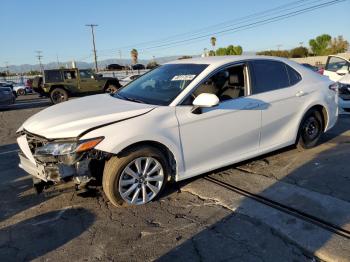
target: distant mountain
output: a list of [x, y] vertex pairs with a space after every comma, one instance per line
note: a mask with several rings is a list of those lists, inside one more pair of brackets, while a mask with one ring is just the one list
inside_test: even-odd
[[[21, 65], [10, 65], [9, 68], [10, 72], [20, 73], [23, 72], [27, 72], [33, 70], [40, 70], [40, 64], [23, 64]], [[107, 65], [115, 63], [115, 64], [128, 65], [132, 64], [130, 59], [107, 59], [105, 60], [98, 61], [98, 65], [101, 69], [106, 67]], [[159, 64], [160, 64], [174, 60], [182, 56], [181, 55], [177, 56], [160, 57], [155, 59]], [[78, 68], [85, 69], [90, 68], [94, 68], [94, 62], [88, 63], [79, 61], [75, 61]], [[56, 69], [58, 66], [57, 62], [51, 62], [43, 65], [45, 69]], [[60, 62], [60, 66], [71, 68], [72, 64], [71, 60], [66, 62]], [[138, 63], [145, 64], [145, 65], [149, 62], [153, 60], [153, 59], [139, 59]], [[5, 71], [8, 69], [5, 67], [0, 67], [0, 71]]]

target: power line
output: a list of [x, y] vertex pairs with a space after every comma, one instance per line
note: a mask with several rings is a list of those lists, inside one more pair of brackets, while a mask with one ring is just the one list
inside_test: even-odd
[[[143, 54], [146, 50], [157, 49], [163, 49], [171, 47], [179, 46], [184, 44], [193, 43], [213, 35], [224, 35], [229, 33], [242, 31], [289, 18], [295, 16], [308, 12], [347, 1], [348, 0], [339, 0], [327, 1], [322, 3], [318, 0], [317, 1], [305, 0], [299, 0], [270, 9], [253, 14], [240, 18], [208, 27], [206, 28], [214, 28], [220, 25], [226, 24], [224, 28], [227, 28], [227, 29], [217, 31], [199, 35], [198, 31], [199, 33], [205, 29], [198, 30], [197, 33], [193, 34], [188, 38], [175, 41], [164, 41], [160, 40], [156, 41], [145, 42], [142, 44], [153, 43], [159, 43], [159, 44], [152, 46], [145, 47], [138, 52]], [[245, 24], [238, 26], [226, 25], [238, 20], [245, 20], [246, 20]], [[271, 14], [286, 12], [288, 10], [295, 10], [293, 11], [274, 16], [271, 17]], [[187, 34], [189, 33], [185, 33], [166, 38], [169, 39]], [[116, 49], [106, 49], [101, 51], [114, 50], [113, 54], [116, 50], [120, 50], [124, 47]], [[257, 17], [268, 17], [268, 18], [255, 21]], [[137, 46], [143, 43], [126, 46], [127, 47]], [[242, 24], [244, 21], [240, 21], [234, 25]], [[299, 9], [303, 6], [307, 6], [309, 7]], [[310, 5], [315, 3], [319, 3], [320, 4]], [[250, 21], [254, 21], [255, 22], [246, 23]], [[300, 8], [297, 10], [293, 9]], [[229, 29], [227, 27], [231, 26]]]
[[98, 71], [97, 58], [96, 51], [95, 40], [94, 31], [94, 27], [99, 26], [95, 24], [88, 24], [85, 26], [91, 27], [92, 38], [93, 46], [94, 57], [95, 65], [95, 69], [97, 73]]
[[333, 5], [341, 2], [348, 1], [346, 0], [334, 0], [321, 4], [315, 5], [302, 9], [277, 16], [251, 23], [244, 25], [215, 32], [210, 33], [196, 37], [194, 37], [187, 39], [176, 41], [171, 42], [171, 43], [156, 45], [156, 46], [144, 48], [146, 50], [157, 48], [174, 45], [174, 44], [185, 43], [190, 41], [197, 40], [209, 37], [213, 35], [220, 35], [231, 32], [239, 31], [243, 31], [243, 29], [248, 29], [266, 24], [278, 21], [304, 13], [313, 11], [324, 7]]
[[[318, 2], [319, 4], [320, 0], [300, 0], [289, 3], [259, 12], [248, 15], [214, 25], [197, 30], [192, 31], [172, 36], [158, 40], [150, 41], [121, 47], [118, 49], [122, 49], [136, 47], [141, 45], [154, 44], [165, 44], [175, 42], [170, 40], [185, 36], [190, 35], [192, 38], [197, 35], [203, 34], [203, 32], [207, 32], [211, 29], [213, 30], [219, 27], [221, 31], [222, 28], [232, 27], [232, 24], [237, 25], [246, 23], [252, 21], [256, 20], [258, 18], [262, 18], [283, 12], [288, 11]], [[102, 51], [111, 51], [117, 49], [103, 49]], [[210, 34], [215, 34], [214, 32]]]

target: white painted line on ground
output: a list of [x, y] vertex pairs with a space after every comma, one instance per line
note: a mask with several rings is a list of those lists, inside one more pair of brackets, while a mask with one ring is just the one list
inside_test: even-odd
[[19, 151], [19, 149], [15, 149], [17, 150], [6, 151], [4, 152], [0, 152], [0, 155], [2, 155], [14, 153]]

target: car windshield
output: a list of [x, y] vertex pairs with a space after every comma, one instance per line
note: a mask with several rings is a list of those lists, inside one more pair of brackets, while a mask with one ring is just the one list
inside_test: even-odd
[[192, 82], [194, 78], [200, 74], [208, 65], [202, 64], [168, 64], [161, 66], [138, 78], [120, 90], [118, 93], [114, 94], [114, 97], [127, 100], [143, 103], [159, 105], [168, 105]]

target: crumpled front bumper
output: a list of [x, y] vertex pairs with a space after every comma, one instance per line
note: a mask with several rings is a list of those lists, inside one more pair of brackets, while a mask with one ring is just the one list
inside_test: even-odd
[[19, 167], [37, 179], [39, 179], [45, 182], [52, 182], [56, 183], [59, 182], [64, 181], [68, 178], [75, 178], [77, 183], [78, 184], [88, 182], [91, 178], [89, 167], [90, 159], [86, 157], [85, 158], [81, 158], [71, 165], [69, 165], [57, 162], [52, 162], [51, 160], [55, 160], [53, 156], [48, 163], [39, 161], [34, 157], [29, 145], [26, 133], [17, 138], [17, 141], [21, 150], [19, 153], [19, 158], [20, 160]]

